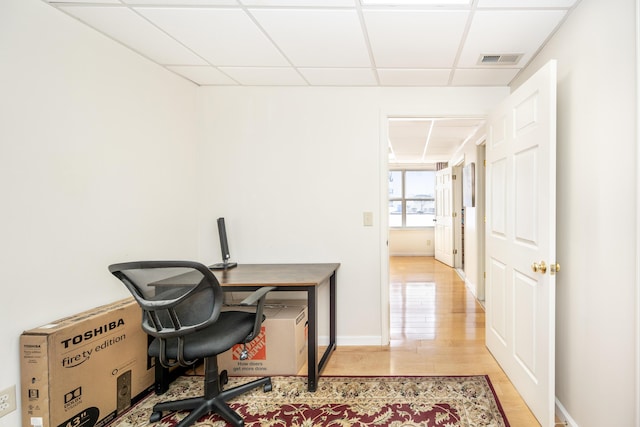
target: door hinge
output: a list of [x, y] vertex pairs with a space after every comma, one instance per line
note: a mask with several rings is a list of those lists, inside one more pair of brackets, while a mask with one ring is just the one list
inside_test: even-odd
[[457, 249], [454, 249], [453, 252], [454, 255], [458, 253]]
[[485, 280], [487, 276], [485, 271], [483, 274], [484, 278]]
[[484, 165], [486, 168], [487, 163], [486, 158], [484, 161]]
[[457, 217], [457, 212], [453, 212], [453, 217]]
[[452, 175], [452, 180], [456, 180], [456, 178], [457, 180], [456, 175]]
[[487, 221], [487, 217], [485, 215], [484, 217], [484, 223], [488, 222]]

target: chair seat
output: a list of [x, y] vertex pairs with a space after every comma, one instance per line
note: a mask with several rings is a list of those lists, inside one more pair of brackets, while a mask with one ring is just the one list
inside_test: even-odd
[[[228, 350], [237, 344], [245, 341], [253, 329], [255, 320], [255, 314], [246, 312], [234, 311], [226, 311], [220, 313], [217, 321], [211, 325], [190, 335], [184, 336], [184, 355], [185, 359], [190, 360], [200, 359], [220, 354]], [[166, 355], [171, 359], [176, 359], [178, 355], [178, 341], [176, 337], [175, 339], [166, 339]], [[148, 351], [149, 356], [159, 357], [160, 353], [160, 343], [158, 339], [154, 339], [150, 345]]]

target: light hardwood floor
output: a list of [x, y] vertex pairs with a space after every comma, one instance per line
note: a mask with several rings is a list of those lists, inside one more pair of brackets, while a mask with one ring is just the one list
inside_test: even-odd
[[454, 270], [436, 261], [431, 257], [391, 257], [390, 262], [390, 300], [391, 342], [388, 347], [360, 347], [338, 346], [323, 371], [323, 375], [473, 375], [488, 374], [511, 426], [516, 427], [540, 426], [524, 402], [484, 344], [485, 324], [483, 308], [475, 299]]

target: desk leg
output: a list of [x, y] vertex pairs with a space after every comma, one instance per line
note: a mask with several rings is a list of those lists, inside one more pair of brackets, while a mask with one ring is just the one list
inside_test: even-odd
[[317, 358], [318, 336], [317, 307], [317, 285], [308, 289], [308, 309], [309, 315], [308, 348], [308, 389], [311, 393], [316, 391], [319, 374], [323, 369], [331, 353], [336, 347], [336, 271], [330, 276], [329, 315], [330, 328], [329, 345], [318, 362]]
[[[336, 271], [334, 271], [330, 278], [330, 333], [329, 352], [335, 350], [336, 344]], [[321, 360], [321, 365], [324, 366], [325, 360], [324, 356], [322, 362]]]
[[317, 303], [317, 286], [312, 286], [307, 289], [308, 315], [308, 356], [307, 360], [308, 370], [308, 391], [315, 392], [317, 388], [317, 383], [319, 371], [317, 357], [318, 340]]
[[330, 285], [329, 306], [329, 344], [319, 362], [318, 372], [321, 372], [328, 361], [330, 354], [336, 349], [336, 273], [334, 272], [330, 278], [329, 287]]

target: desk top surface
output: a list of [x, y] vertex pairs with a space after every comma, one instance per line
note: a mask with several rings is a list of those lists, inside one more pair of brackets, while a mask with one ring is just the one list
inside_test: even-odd
[[340, 263], [316, 263], [312, 264], [239, 264], [234, 268], [227, 270], [211, 270], [214, 274], [222, 286], [317, 286], [329, 279], [334, 272], [340, 267]]

